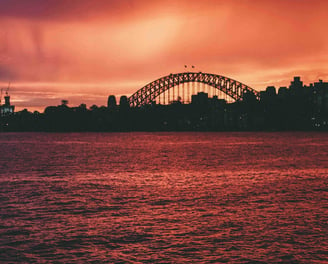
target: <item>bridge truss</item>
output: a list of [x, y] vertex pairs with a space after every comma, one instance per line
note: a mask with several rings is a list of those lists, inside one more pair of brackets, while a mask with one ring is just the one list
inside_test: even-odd
[[[255, 95], [256, 98], [259, 99], [259, 92], [246, 85], [227, 77], [219, 75], [207, 73], [199, 72], [184, 72], [182, 73], [171, 74], [160, 78], [148, 84], [140, 89], [129, 97], [128, 100], [131, 107], [138, 107], [156, 102], [156, 98], [157, 98], [162, 94], [169, 91], [172, 87], [178, 86], [185, 83], [202, 83], [206, 85], [210, 86], [222, 92], [230, 97], [235, 101], [242, 100], [244, 94], [249, 92]], [[187, 91], [191, 87], [188, 84]], [[192, 91], [188, 91], [190, 93]]]

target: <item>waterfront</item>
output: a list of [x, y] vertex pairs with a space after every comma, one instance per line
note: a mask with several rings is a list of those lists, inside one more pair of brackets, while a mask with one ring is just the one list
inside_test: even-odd
[[0, 134], [0, 176], [0, 262], [67, 262], [88, 261], [118, 263], [187, 263], [249, 263], [258, 262], [309, 263], [326, 263], [328, 259], [328, 218], [327, 213], [328, 133], [284, 133], [4, 133]]

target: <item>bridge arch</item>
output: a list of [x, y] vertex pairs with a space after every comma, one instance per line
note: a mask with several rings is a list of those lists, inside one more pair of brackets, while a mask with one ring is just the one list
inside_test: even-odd
[[144, 105], [150, 104], [155, 101], [158, 96], [163, 93], [175, 86], [185, 83], [196, 82], [205, 84], [213, 87], [219, 90], [232, 98], [237, 101], [242, 99], [243, 95], [248, 92], [253, 93], [258, 100], [259, 96], [259, 92], [246, 85], [242, 83], [227, 77], [220, 75], [213, 74], [200, 72], [185, 72], [181, 73], [177, 73], [168, 75], [160, 78], [146, 85], [137, 91], [128, 98], [128, 101], [131, 107], [138, 107]]

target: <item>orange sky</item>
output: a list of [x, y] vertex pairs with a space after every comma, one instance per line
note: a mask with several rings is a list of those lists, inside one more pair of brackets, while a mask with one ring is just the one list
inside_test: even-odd
[[68, 99], [69, 105], [74, 106], [85, 103], [89, 106], [93, 104], [106, 105], [108, 94], [130, 95], [146, 84], [169, 73], [185, 71], [184, 65], [195, 65], [197, 71], [220, 74], [237, 80], [259, 90], [265, 89], [267, 85], [288, 86], [293, 75], [300, 75], [306, 84], [321, 79], [328, 81], [328, 1], [310, 0], [251, 0], [237, 1], [204, 0], [200, 1], [186, 0], [149, 1], [141, 0], [99, 0], [95, 1], [85, 0], [0, 0], [0, 86], [6, 88], [8, 81], [12, 82], [11, 98], [17, 109], [42, 110], [48, 105], [58, 105], [62, 99]]

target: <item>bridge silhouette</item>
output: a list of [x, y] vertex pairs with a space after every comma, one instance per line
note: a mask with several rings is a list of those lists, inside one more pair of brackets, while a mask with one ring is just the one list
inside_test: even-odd
[[131, 107], [137, 107], [157, 102], [166, 104], [175, 100], [179, 101], [180, 100], [185, 101], [185, 99], [190, 100], [191, 95], [201, 91], [207, 91], [213, 95], [211, 96], [225, 95], [227, 100], [228, 99], [235, 101], [241, 100], [246, 93], [252, 93], [258, 100], [260, 95], [259, 92], [248, 86], [240, 82], [224, 76], [215, 74], [199, 72], [182, 72], [168, 75], [160, 78], [146, 85], [137, 91], [128, 98], [128, 102]]

